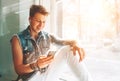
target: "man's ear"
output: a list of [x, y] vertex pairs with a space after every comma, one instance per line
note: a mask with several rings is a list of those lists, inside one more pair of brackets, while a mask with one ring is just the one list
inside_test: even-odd
[[29, 16], [29, 22], [31, 22], [31, 18]]

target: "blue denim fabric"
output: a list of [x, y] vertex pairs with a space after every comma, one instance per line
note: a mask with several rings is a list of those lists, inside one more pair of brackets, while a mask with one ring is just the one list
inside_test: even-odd
[[[39, 32], [38, 37], [36, 40], [31, 37], [30, 33], [29, 26], [27, 26], [29, 27], [21, 32], [17, 33], [17, 35], [16, 35], [18, 38], [20, 42], [22, 48], [23, 56], [23, 63], [26, 64], [30, 64], [34, 62], [36, 62], [40, 55], [45, 55], [47, 54], [49, 49], [50, 49], [50, 43], [54, 43], [60, 45], [64, 45], [64, 41], [57, 39], [52, 35], [48, 34], [48, 33], [43, 31]], [[28, 79], [29, 79], [36, 74], [37, 71], [34, 71], [34, 72], [23, 75], [18, 75], [18, 77], [16, 81], [28, 81]], [[44, 68], [40, 68], [39, 71], [42, 73], [46, 72], [46, 71], [48, 67], [48, 66]]]
[[31, 63], [35, 61], [39, 58], [40, 55], [42, 55], [46, 54], [50, 47], [50, 38], [48, 34], [49, 33], [47, 33], [43, 31], [40, 32], [38, 36], [37, 40], [35, 40], [31, 37], [29, 29], [29, 26], [27, 29], [17, 34], [19, 38], [22, 48], [22, 49], [24, 56], [23, 54], [24, 59], [23, 57], [24, 61], [23, 59], [24, 64]]

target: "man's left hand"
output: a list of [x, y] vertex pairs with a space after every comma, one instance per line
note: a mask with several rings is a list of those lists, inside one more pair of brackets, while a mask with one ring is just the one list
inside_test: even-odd
[[78, 52], [80, 58], [79, 61], [81, 61], [85, 58], [85, 54], [84, 49], [79, 47], [75, 45], [76, 46], [72, 46], [72, 50], [74, 55], [76, 55], [76, 52]]

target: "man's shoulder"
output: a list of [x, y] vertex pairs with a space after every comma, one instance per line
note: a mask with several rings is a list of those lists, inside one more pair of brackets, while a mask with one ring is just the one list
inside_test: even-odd
[[42, 33], [48, 35], [46, 34], [50, 34], [48, 32], [44, 31], [42, 31]]
[[28, 29], [25, 29], [17, 33], [18, 36], [24, 36], [24, 37], [28, 35], [29, 35]]
[[42, 31], [42, 34], [45, 36], [49, 36], [49, 33], [45, 31]]
[[50, 38], [50, 34], [48, 32], [44, 31], [42, 31], [42, 34], [45, 38], [49, 39]]

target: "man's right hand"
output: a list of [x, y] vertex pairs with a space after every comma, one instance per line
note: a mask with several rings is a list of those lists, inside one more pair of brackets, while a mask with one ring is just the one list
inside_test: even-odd
[[40, 57], [37, 62], [38, 67], [41, 68], [47, 67], [53, 60], [54, 59], [54, 55], [51, 54], [47, 56], [40, 56]]

